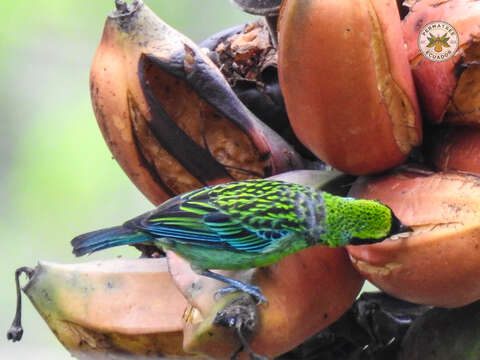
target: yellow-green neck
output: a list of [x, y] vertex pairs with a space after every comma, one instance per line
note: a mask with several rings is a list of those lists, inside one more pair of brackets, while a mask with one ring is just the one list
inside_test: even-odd
[[341, 197], [332, 195], [327, 193], [323, 193], [325, 204], [326, 212], [325, 227], [326, 231], [320, 238], [331, 246], [341, 246], [350, 244], [352, 239], [366, 239], [379, 240], [385, 238], [390, 231], [392, 220], [392, 214], [390, 209], [386, 206], [376, 201]]

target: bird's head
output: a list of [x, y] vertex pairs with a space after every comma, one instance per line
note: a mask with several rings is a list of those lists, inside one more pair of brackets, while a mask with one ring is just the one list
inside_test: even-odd
[[351, 244], [364, 244], [380, 242], [387, 238], [400, 233], [410, 232], [412, 229], [402, 223], [389, 207], [378, 201], [368, 200], [354, 200], [357, 204], [355, 211], [359, 211], [359, 215], [355, 217], [358, 221], [357, 226], [353, 226], [352, 237], [350, 241]]

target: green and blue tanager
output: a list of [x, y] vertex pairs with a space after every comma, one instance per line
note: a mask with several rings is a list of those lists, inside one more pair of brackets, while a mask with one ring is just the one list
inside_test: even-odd
[[100, 230], [81, 235], [72, 240], [73, 254], [80, 256], [114, 246], [143, 243], [174, 252], [186, 259], [197, 273], [225, 282], [228, 286], [219, 292], [224, 293], [240, 290], [252, 295], [260, 302], [266, 301], [259, 288], [215, 273], [209, 269], [235, 270], [266, 266], [276, 262], [288, 255], [315, 245], [340, 246], [378, 242], [397, 233], [409, 231], [398, 219], [387, 206], [375, 201], [336, 196], [302, 185], [267, 179], [241, 181], [205, 187], [171, 198], [154, 210], [139, 216], [119, 226]]

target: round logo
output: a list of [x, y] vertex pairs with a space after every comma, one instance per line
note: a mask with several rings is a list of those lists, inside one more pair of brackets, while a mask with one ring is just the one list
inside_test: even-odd
[[418, 39], [418, 47], [423, 56], [429, 60], [435, 62], [443, 62], [453, 57], [458, 49], [459, 43], [459, 37], [457, 32], [453, 26], [446, 22], [442, 21], [434, 21], [425, 25], [420, 32]]

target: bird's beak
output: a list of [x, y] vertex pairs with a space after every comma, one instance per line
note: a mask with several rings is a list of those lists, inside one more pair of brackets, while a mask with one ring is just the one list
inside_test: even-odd
[[400, 223], [399, 229], [399, 233], [409, 232], [413, 232], [413, 229], [411, 227], [407, 226], [402, 223]]
[[396, 234], [408, 232], [412, 232], [413, 230], [412, 228], [404, 224], [392, 213], [392, 223], [391, 227], [390, 232], [387, 237], [389, 237]]

